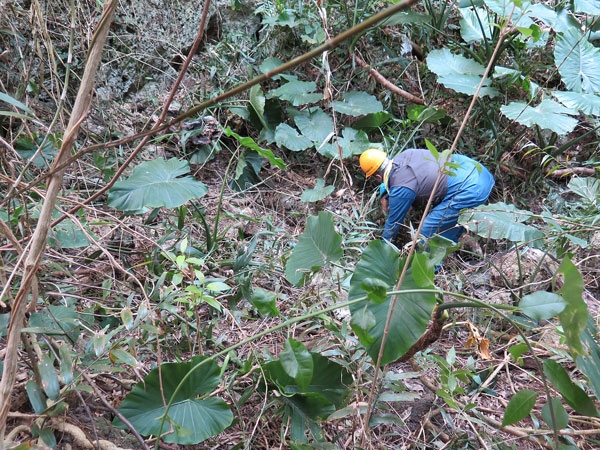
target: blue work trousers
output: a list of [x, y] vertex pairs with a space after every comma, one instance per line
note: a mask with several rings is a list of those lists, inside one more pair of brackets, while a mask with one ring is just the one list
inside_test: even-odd
[[457, 154], [452, 156], [452, 161], [461, 167], [450, 170], [456, 175], [447, 177], [448, 183], [447, 191], [443, 200], [433, 208], [426, 218], [422, 229], [421, 234], [428, 238], [435, 234], [439, 234], [456, 242], [466, 229], [457, 225], [459, 215], [461, 210], [467, 208], [473, 208], [486, 202], [495, 183], [493, 175], [480, 164], [481, 171], [478, 170], [477, 163], [467, 156]]

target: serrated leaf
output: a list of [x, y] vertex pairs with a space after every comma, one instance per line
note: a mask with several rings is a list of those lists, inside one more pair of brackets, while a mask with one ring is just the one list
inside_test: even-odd
[[560, 39], [557, 43], [554, 51], [555, 63], [563, 81], [569, 90], [591, 94], [600, 92], [600, 49], [593, 46], [580, 31], [575, 28], [571, 28], [562, 34]]
[[529, 225], [522, 223], [530, 218], [530, 212], [517, 209], [513, 204], [509, 205], [502, 202], [492, 204], [483, 205], [467, 212], [461, 214], [459, 218], [459, 224], [465, 226], [468, 230], [486, 238], [499, 239], [507, 239], [513, 242], [527, 242], [544, 237], [544, 233]]
[[569, 133], [574, 129], [579, 120], [569, 116], [578, 114], [576, 112], [559, 104], [553, 100], [545, 99], [537, 106], [528, 106], [526, 102], [512, 102], [507, 105], [503, 105], [500, 109], [503, 114], [510, 119], [514, 120], [523, 125], [528, 126], [538, 125], [542, 128], [550, 130], [562, 135]]
[[322, 179], [317, 179], [314, 189], [308, 189], [304, 191], [301, 196], [301, 200], [305, 202], [316, 202], [322, 200], [332, 193], [334, 189], [334, 185], [325, 186], [325, 181]]
[[490, 40], [493, 32], [489, 24], [494, 22], [489, 16], [489, 14], [485, 8], [472, 7], [468, 8], [461, 8], [460, 12], [462, 16], [460, 23], [461, 28], [460, 32], [464, 41], [468, 43], [479, 42], [483, 40]]
[[[214, 397], [199, 399], [195, 397], [212, 392], [220, 382], [220, 367], [212, 360], [196, 370], [192, 371], [195, 366], [207, 358], [203, 356], [198, 356], [185, 363], [166, 363], [161, 366], [162, 384], [159, 380], [158, 368], [153, 369], [126, 397], [119, 408], [119, 412], [125, 416], [142, 436], [159, 435], [161, 419], [165, 413], [163, 398], [168, 402], [172, 401], [162, 433], [169, 431], [169, 424], [173, 425], [173, 433], [166, 434], [163, 438], [165, 442], [186, 445], [193, 445], [219, 433], [231, 424], [233, 416], [228, 406], [222, 399]], [[127, 429], [126, 425], [115, 417], [113, 424], [118, 428]], [[176, 388], [181, 383], [181, 388], [175, 393]]]
[[311, 140], [319, 146], [330, 137], [333, 132], [333, 121], [330, 115], [325, 113], [320, 108], [313, 111], [302, 111], [294, 115], [293, 120], [303, 136]]
[[339, 158], [339, 153], [338, 144], [341, 148], [342, 152], [342, 158], [348, 158], [360, 154], [366, 150], [378, 146], [370, 142], [367, 135], [364, 131], [348, 127], [345, 127], [342, 132], [342, 137], [338, 137], [337, 143], [329, 143], [324, 145], [318, 150], [320, 154], [332, 158]]
[[552, 94], [556, 99], [566, 107], [575, 111], [581, 111], [586, 114], [600, 116], [600, 95], [582, 93], [567, 91], [553, 91]]
[[383, 111], [383, 106], [379, 100], [372, 95], [362, 91], [350, 91], [343, 94], [342, 97], [344, 101], [333, 101], [333, 107], [336, 112], [353, 116], [358, 116], [381, 112]]
[[561, 313], [566, 308], [566, 301], [559, 295], [551, 292], [543, 291], [537, 291], [535, 292], [524, 296], [520, 301], [519, 306], [524, 314], [536, 320], [547, 320]]
[[311, 81], [307, 82], [303, 81], [290, 81], [279, 87], [269, 92], [267, 96], [268, 98], [276, 97], [282, 100], [291, 102], [294, 107], [317, 102], [322, 99], [322, 94], [313, 92], [317, 89], [316, 84]]
[[157, 158], [156, 160], [146, 161], [135, 167], [131, 176], [125, 180], [117, 182], [109, 191], [108, 205], [122, 211], [142, 212], [146, 208], [153, 208], [162, 207], [173, 208], [183, 205], [192, 199], [201, 198], [206, 194], [208, 189], [205, 184], [197, 181], [191, 176], [179, 177], [189, 172], [189, 165], [187, 161], [183, 161], [173, 158], [166, 161], [162, 158]]
[[299, 285], [303, 279], [305, 273], [318, 269], [330, 261], [336, 261], [342, 257], [343, 253], [341, 246], [342, 237], [334, 230], [333, 217], [329, 212], [320, 211], [318, 217], [312, 216], [308, 218], [305, 231], [300, 238], [290, 257], [287, 262], [285, 272], [286, 279], [291, 283], [295, 285]]
[[[453, 55], [447, 48], [431, 51], [426, 59], [428, 68], [438, 76], [438, 81], [446, 87], [454, 90], [457, 92], [472, 95], [475, 93], [485, 71], [485, 67], [474, 60], [458, 55]], [[486, 96], [493, 97], [499, 94], [495, 88], [489, 87], [490, 79], [487, 79], [482, 87], [480, 91], [480, 96]]]
[[261, 314], [268, 317], [275, 317], [280, 315], [280, 313], [276, 306], [276, 302], [277, 296], [275, 293], [267, 291], [259, 287], [254, 287], [252, 294], [249, 300], [252, 304], [259, 312]]
[[287, 375], [294, 379], [294, 380], [301, 390], [305, 390], [309, 385], [313, 376], [313, 369], [314, 367], [311, 353], [308, 351], [305, 345], [290, 338], [284, 343], [284, 349], [280, 354], [280, 361], [283, 368]]
[[518, 422], [529, 415], [535, 404], [538, 394], [534, 391], [526, 389], [518, 392], [512, 397], [507, 406], [504, 413], [504, 417], [502, 422], [502, 426], [511, 425]]
[[559, 398], [551, 398], [551, 402], [554, 415], [556, 421], [553, 425], [552, 414], [550, 411], [550, 406], [548, 402], [543, 405], [541, 412], [541, 416], [544, 421], [550, 428], [563, 429], [567, 427], [569, 420], [569, 416], [561, 402]]
[[311, 140], [301, 134], [294, 128], [284, 123], [280, 123], [277, 127], [274, 135], [274, 139], [277, 145], [285, 147], [293, 151], [300, 151], [305, 150], [313, 146], [314, 144]]

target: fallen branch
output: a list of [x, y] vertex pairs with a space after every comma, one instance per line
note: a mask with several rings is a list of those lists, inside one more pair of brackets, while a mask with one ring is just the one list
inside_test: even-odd
[[572, 168], [560, 169], [552, 171], [547, 171], [546, 176], [552, 178], [558, 178], [571, 175], [578, 175], [586, 177], [591, 177], [596, 176], [598, 169], [594, 168], [582, 167], [574, 167]]
[[354, 55], [354, 57], [359, 64], [364, 68], [368, 70], [371, 75], [380, 83], [386, 88], [399, 95], [409, 101], [418, 104], [425, 105], [425, 101], [421, 98], [414, 95], [398, 87], [388, 80], [375, 69], [371, 67], [363, 60], [357, 55]]

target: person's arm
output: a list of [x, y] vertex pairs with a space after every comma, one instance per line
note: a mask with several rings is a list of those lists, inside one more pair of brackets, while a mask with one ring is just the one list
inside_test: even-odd
[[394, 187], [390, 189], [389, 204], [389, 213], [383, 234], [383, 239], [391, 241], [395, 238], [399, 231], [402, 223], [416, 196], [416, 193], [410, 189], [405, 187]]

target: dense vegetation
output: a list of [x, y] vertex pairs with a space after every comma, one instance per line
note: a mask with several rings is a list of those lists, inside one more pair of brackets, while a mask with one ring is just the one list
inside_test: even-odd
[[[600, 5], [594, 0], [535, 2], [524, 0], [410, 0], [393, 4], [368, 1], [287, 2], [175, 3], [162, 16], [143, 2], [15, 1], [2, 3], [0, 28], [0, 332], [3, 359], [0, 389], [0, 448], [332, 448], [516, 448], [591, 449], [600, 447], [600, 348], [598, 324], [600, 224], [600, 47]], [[407, 148], [428, 148], [440, 165], [452, 151], [470, 155], [493, 172], [497, 183], [489, 204], [461, 214], [460, 222], [469, 232], [459, 246], [438, 236], [426, 242], [418, 240], [419, 219], [428, 211], [415, 211], [394, 246], [379, 239], [384, 219], [378, 207], [378, 188], [357, 169], [356, 156], [368, 148], [381, 148], [393, 156]], [[174, 49], [173, 39], [188, 35], [190, 24], [176, 14], [202, 14], [187, 44]], [[149, 36], [148, 29], [164, 25], [161, 35]]]

